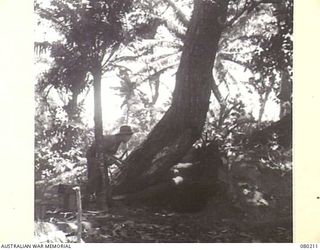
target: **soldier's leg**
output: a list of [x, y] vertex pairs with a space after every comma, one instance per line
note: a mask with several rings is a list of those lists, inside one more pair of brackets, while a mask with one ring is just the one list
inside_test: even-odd
[[94, 155], [89, 151], [88, 151], [86, 156], [87, 160], [87, 176], [88, 178], [86, 187], [86, 191], [83, 198], [83, 204], [84, 208], [86, 208], [90, 207], [89, 205], [97, 191], [97, 180], [99, 177], [98, 172], [96, 167]]
[[93, 157], [87, 155], [87, 175], [88, 179], [87, 184], [87, 194], [89, 195], [93, 194], [95, 190], [94, 189], [94, 172], [93, 174], [95, 162]]

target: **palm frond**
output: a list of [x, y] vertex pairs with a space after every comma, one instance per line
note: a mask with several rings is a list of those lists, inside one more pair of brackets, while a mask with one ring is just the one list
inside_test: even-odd
[[41, 56], [39, 55], [46, 53], [52, 46], [52, 44], [46, 41], [42, 41], [44, 42], [34, 42], [34, 52], [37, 56]]

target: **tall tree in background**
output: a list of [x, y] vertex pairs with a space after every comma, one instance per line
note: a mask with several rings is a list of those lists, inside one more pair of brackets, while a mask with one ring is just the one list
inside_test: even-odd
[[[40, 17], [50, 20], [58, 31], [62, 34], [65, 41], [66, 47], [76, 55], [76, 64], [72, 65], [78, 70], [82, 70], [80, 75], [75, 72], [68, 77], [77, 76], [84, 76], [88, 73], [92, 75], [94, 91], [94, 114], [96, 153], [96, 163], [101, 171], [103, 191], [101, 195], [101, 203], [104, 209], [107, 205], [106, 200], [110, 193], [109, 182], [106, 170], [104, 166], [105, 158], [102, 145], [103, 137], [102, 110], [101, 105], [101, 80], [104, 67], [119, 47], [124, 38], [124, 33], [122, 20], [123, 15], [130, 5], [130, 1], [102, 1], [91, 0], [84, 2], [76, 2], [72, 0], [53, 0], [49, 9], [39, 8]], [[77, 79], [80, 83], [83, 78]]]
[[172, 105], [163, 117], [150, 133], [147, 138], [128, 158], [126, 162], [127, 168], [119, 177], [119, 184], [116, 188], [116, 192], [124, 192], [135, 191], [152, 184], [155, 180], [150, 178], [148, 183], [144, 180], [148, 180], [148, 176], [156, 176], [158, 178], [180, 159], [183, 154], [187, 151], [201, 134], [208, 110], [212, 78], [212, 70], [217, 49], [227, 12], [228, 1], [223, 0], [215, 1], [196, 0], [194, 4], [194, 9], [192, 17], [189, 24], [189, 29], [187, 33], [178, 71], [176, 77], [176, 86], [173, 95]]

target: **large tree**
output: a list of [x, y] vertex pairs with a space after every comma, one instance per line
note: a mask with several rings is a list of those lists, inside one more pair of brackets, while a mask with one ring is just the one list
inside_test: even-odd
[[[228, 17], [227, 12], [228, 2], [210, 1], [195, 1], [193, 14], [189, 22], [186, 18], [179, 18], [184, 25], [188, 24], [189, 28], [186, 35], [182, 34], [184, 43], [178, 71], [176, 75], [176, 85], [173, 95], [172, 105], [144, 142], [129, 156], [126, 162], [126, 168], [117, 179], [116, 192], [121, 193], [137, 191], [159, 182], [170, 167], [177, 162], [200, 136], [208, 108], [211, 87], [223, 110], [224, 105], [222, 97], [212, 75], [212, 69], [215, 65], [219, 81], [226, 76], [226, 69], [219, 66], [232, 55], [231, 61], [250, 69], [254, 73], [261, 71], [261, 66], [272, 76], [276, 67], [284, 61], [289, 65], [291, 54], [287, 45], [290, 41], [290, 28], [283, 30], [283, 15], [288, 19], [284, 24], [290, 27], [290, 19], [292, 8], [285, 10], [284, 6], [292, 6], [292, 1], [285, 1], [280, 5], [271, 0], [249, 1], [230, 1]], [[253, 56], [242, 61], [235, 58], [243, 56], [239, 50], [235, 52], [232, 48], [228, 51], [224, 49], [234, 40], [238, 40], [238, 44], [246, 42], [250, 44]], [[269, 61], [267, 57], [271, 50], [262, 42], [268, 40], [272, 34], [272, 41], [276, 40], [277, 36], [282, 38], [278, 42], [278, 47], [284, 49], [284, 53], [278, 53], [277, 57], [273, 56]], [[263, 100], [260, 115], [261, 120], [265, 103], [268, 99], [271, 89], [268, 90]], [[259, 27], [266, 19], [270, 19], [268, 28]], [[173, 6], [180, 17], [183, 13], [174, 6], [172, 1], [167, 1]], [[278, 19], [278, 24], [272, 20], [274, 15]], [[260, 60], [261, 55], [261, 48], [264, 54]], [[275, 81], [271, 76], [269, 81]], [[272, 83], [270, 89], [276, 85]], [[244, 34], [248, 30], [252, 31]]]
[[145, 141], [127, 158], [125, 171], [122, 171], [117, 180], [118, 182], [114, 192], [120, 193], [137, 191], [154, 184], [158, 182], [170, 167], [177, 162], [200, 136], [202, 131], [209, 105], [209, 101], [212, 81], [212, 70], [220, 39], [227, 13], [228, 1], [224, 0], [213, 1], [201, 0], [195, 0], [193, 14], [191, 18], [186, 36], [179, 67], [176, 76], [176, 83], [171, 106], [159, 122], [150, 133]]

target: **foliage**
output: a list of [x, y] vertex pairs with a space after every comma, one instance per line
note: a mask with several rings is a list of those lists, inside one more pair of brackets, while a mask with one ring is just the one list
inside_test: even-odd
[[67, 44], [57, 43], [53, 43], [51, 49], [51, 56], [54, 60], [53, 64], [49, 72], [45, 73], [47, 74], [43, 76], [42, 88], [52, 85], [59, 89], [69, 89], [73, 92], [77, 91], [81, 92], [85, 87], [84, 81], [86, 77], [86, 69], [85, 64], [82, 60], [82, 63], [77, 52], [74, 48], [68, 48]]
[[[121, 78], [119, 87], [113, 88], [119, 91], [119, 96], [124, 98], [122, 106], [125, 108], [124, 117], [120, 122], [129, 123], [140, 128], [139, 131], [145, 131], [143, 135], [149, 131], [160, 118], [165, 108], [156, 105], [160, 92], [160, 85], [162, 84], [160, 78], [162, 74], [171, 73], [175, 71], [179, 61], [182, 45], [181, 41], [175, 41], [173, 36], [167, 30], [169, 21], [168, 18], [168, 5], [166, 1], [134, 1], [132, 10], [126, 15], [127, 25], [130, 35], [133, 39], [127, 45], [112, 61], [111, 66], [118, 68], [118, 77]], [[171, 9], [171, 14], [174, 14]]]
[[[52, 85], [62, 95], [69, 100], [73, 100], [72, 93], [79, 94], [90, 88], [92, 78], [89, 73], [99, 64], [103, 67], [103, 73], [111, 70], [117, 73], [119, 85], [113, 88], [123, 100], [122, 104], [123, 114], [114, 127], [120, 124], [132, 124], [136, 133], [128, 144], [130, 149], [137, 147], [146, 137], [171, 103], [169, 98], [167, 104], [159, 104], [158, 98], [161, 94], [161, 87], [164, 83], [162, 76], [174, 75], [179, 62], [187, 25], [191, 11], [191, 1], [133, 1], [130, 7], [123, 1], [89, 1], [77, 2], [70, 0], [59, 1], [54, 0], [49, 10], [40, 9], [39, 13], [41, 17], [52, 21], [53, 25], [63, 36], [61, 40], [49, 45], [45, 43], [45, 49], [49, 49], [53, 60], [50, 70], [44, 73], [38, 83], [36, 95], [37, 100], [35, 150], [35, 160], [37, 189], [44, 194], [49, 187], [59, 183], [80, 184], [86, 180], [86, 163], [84, 154], [93, 137], [93, 131], [82, 122], [81, 116], [82, 108], [79, 102], [75, 102], [77, 119], [71, 119], [66, 106], [52, 105], [55, 101], [50, 99], [46, 94]], [[235, 207], [247, 214], [249, 220], [270, 214], [277, 218], [291, 213], [292, 163], [292, 150], [280, 145], [276, 137], [263, 144], [248, 145], [247, 140], [254, 131], [270, 126], [271, 121], [264, 121], [263, 116], [268, 101], [279, 102], [283, 100], [290, 101], [291, 95], [283, 97], [284, 81], [291, 83], [292, 69], [292, 0], [286, 0], [279, 3], [252, 5], [255, 1], [232, 1], [225, 30], [221, 38], [213, 75], [221, 98], [211, 104], [202, 137], [195, 145], [199, 147], [214, 141], [218, 143], [224, 164], [218, 175], [218, 180], [227, 186], [227, 193], [232, 201], [231, 207]], [[167, 234], [176, 232], [157, 224], [132, 223], [133, 219], [103, 226], [90, 237], [104, 241], [136, 239], [147, 242], [153, 242], [159, 240], [152, 233], [152, 228]], [[239, 86], [246, 88], [248, 94], [259, 96], [260, 117], [255, 117], [247, 105], [244, 92], [239, 91]], [[239, 80], [234, 70], [234, 64], [244, 69], [249, 77], [244, 81]], [[226, 239], [216, 231], [205, 240]], [[187, 239], [180, 233], [177, 238]], [[116, 9], [110, 13], [110, 8]], [[209, 212], [214, 212], [215, 206]], [[236, 87], [236, 94], [232, 93]], [[225, 205], [227, 201], [220, 201]]]
[[[271, 122], [258, 123], [251, 114], [246, 113], [244, 104], [240, 101], [234, 99], [222, 112], [209, 110], [207, 119], [202, 138], [197, 143], [197, 147], [207, 145], [212, 142], [218, 143], [221, 153], [221, 157], [224, 163], [222, 168], [218, 169], [218, 179], [223, 185], [227, 187], [229, 197], [233, 200], [235, 206], [248, 213], [257, 213], [257, 217], [261, 216], [261, 211], [255, 209], [255, 207], [267, 207], [269, 210], [264, 210], [263, 215], [267, 211], [274, 214], [283, 209], [289, 213], [291, 212], [292, 166], [292, 151], [290, 147], [284, 147], [283, 142], [279, 140], [279, 131], [270, 132], [273, 136], [262, 140], [257, 139], [254, 143], [250, 142], [258, 136], [257, 131], [271, 126]], [[285, 137], [286, 142], [292, 140], [291, 135]]]
[[[60, 42], [52, 45], [51, 54], [55, 59], [54, 67], [42, 78], [47, 80], [42, 89], [51, 84], [59, 89], [67, 88], [74, 91], [84, 89], [88, 81], [87, 74], [94, 56], [105, 53], [108, 46], [112, 46], [117, 40], [126, 39], [130, 42], [124, 52], [116, 56], [109, 67], [119, 67], [120, 86], [115, 88], [124, 99], [122, 106], [126, 106], [125, 116], [118, 123], [132, 123], [139, 129], [138, 142], [143, 139], [163, 113], [164, 109], [154, 108], [155, 97], [150, 98], [141, 87], [143, 83], [148, 83], [154, 94], [159, 85], [159, 76], [171, 68], [178, 62], [184, 34], [186, 21], [191, 8], [191, 3], [177, 2], [174, 7], [171, 1], [160, 1], [156, 2], [144, 1], [133, 2], [130, 13], [126, 15], [125, 27], [128, 33], [121, 33], [121, 21], [108, 12], [109, 7], [105, 2], [99, 1], [95, 4], [90, 1], [82, 3], [76, 3], [70, 0], [62, 2], [53, 0], [51, 9], [38, 9], [41, 17], [52, 21], [54, 27], [63, 35], [64, 39]], [[290, 47], [291, 39], [289, 35], [292, 30], [292, 5], [290, 1], [286, 1], [282, 6], [270, 5], [261, 5], [253, 10], [247, 10], [247, 15], [239, 16], [227, 30], [233, 29], [235, 32], [222, 35], [221, 46], [216, 65], [217, 79], [230, 85], [225, 76], [230, 73], [225, 62], [231, 60], [242, 65], [246, 65], [254, 73], [259, 73], [265, 69], [264, 73], [251, 78], [247, 85], [249, 89], [262, 95], [274, 88], [279, 88], [279, 84], [273, 85], [276, 78], [273, 70], [280, 67], [281, 60], [290, 64], [291, 53]], [[247, 134], [257, 127], [251, 115], [246, 113], [244, 103], [236, 104], [232, 97], [226, 101], [228, 106], [215, 114], [212, 109], [206, 132], [224, 142], [224, 146], [228, 148], [236, 133], [238, 138]], [[239, 4], [230, 5], [228, 21], [232, 20], [243, 9], [248, 8], [243, 1]], [[124, 66], [121, 62], [129, 62], [133, 60], [137, 63], [137, 59], [142, 62], [142, 68], [135, 72]], [[120, 11], [125, 6], [120, 2], [113, 7]], [[181, 27], [173, 29], [183, 31], [178, 34], [171, 28], [176, 25]], [[253, 56], [249, 57], [246, 47], [253, 51]], [[162, 39], [165, 33], [170, 34], [167, 41]], [[270, 37], [274, 45], [267, 49]], [[277, 24], [271, 16], [277, 13]], [[283, 5], [289, 7], [288, 11], [284, 13]], [[102, 43], [97, 48], [95, 42]], [[240, 47], [239, 43], [248, 45]], [[165, 54], [161, 48], [166, 47]], [[236, 124], [240, 119], [242, 124]], [[108, 40], [111, 36], [115, 40]], [[212, 108], [218, 111], [217, 107]], [[156, 75], [157, 80], [153, 80]]]
[[[292, 27], [292, 1], [287, 1], [280, 3], [261, 2], [257, 4], [253, 1], [232, 2], [229, 7], [229, 15], [226, 29], [221, 39], [214, 72], [216, 81], [216, 85], [214, 93], [222, 109], [229, 97], [232, 104], [232, 98], [243, 98], [245, 94], [241, 90], [233, 94], [231, 90], [233, 84], [239, 86], [243, 83], [236, 80], [238, 72], [233, 71], [231, 62], [238, 64], [251, 74], [243, 84], [247, 90], [246, 94], [259, 97], [260, 109], [257, 121], [262, 121], [267, 102], [280, 102], [276, 97], [280, 93], [281, 77], [282, 71], [278, 71], [279, 67], [271, 65], [281, 65], [281, 60], [289, 65], [292, 60], [292, 45]], [[159, 81], [151, 81], [156, 76], [175, 71], [180, 59], [180, 54], [191, 7], [191, 2], [184, 3], [163, 0], [152, 4], [142, 3], [136, 7], [140, 9], [132, 13], [132, 20], [137, 23], [141, 23], [145, 17], [150, 19], [144, 21], [149, 31], [148, 35], [132, 41], [128, 46], [131, 55], [119, 57], [119, 61], [129, 62], [127, 74], [134, 83], [133, 87], [138, 89], [141, 83], [150, 84], [150, 92], [158, 88]], [[141, 62], [143, 66], [138, 71], [130, 69], [130, 61]], [[180, 27], [173, 30], [181, 30], [178, 34], [170, 28], [174, 22]], [[270, 41], [275, 41], [271, 44], [280, 44], [270, 47]], [[138, 12], [141, 17], [136, 17]], [[288, 6], [287, 10], [283, 6]]]
[[[253, 75], [245, 85], [250, 94], [258, 93], [260, 101], [260, 109], [258, 122], [248, 110], [239, 92], [234, 99], [229, 97], [220, 108], [212, 106], [208, 113], [207, 121], [202, 138], [202, 142], [218, 141], [223, 155], [225, 168], [220, 171], [220, 180], [228, 186], [229, 193], [239, 207], [244, 210], [258, 206], [267, 206], [273, 211], [279, 208], [279, 204], [285, 204], [287, 211], [290, 211], [292, 179], [291, 173], [292, 167], [292, 154], [291, 150], [280, 145], [276, 137], [265, 144], [259, 144], [252, 148], [247, 145], [247, 140], [253, 132], [268, 126], [272, 123], [270, 121], [261, 122], [266, 103], [271, 97], [275, 102], [279, 102], [276, 96], [282, 100], [279, 96], [285, 87], [286, 82], [291, 81], [292, 61], [292, 1], [285, 1], [272, 5], [261, 5], [246, 16], [240, 17], [233, 25], [237, 30], [230, 35], [223, 37], [220, 44], [221, 49], [216, 62], [216, 71], [217, 80], [231, 85], [228, 79], [235, 84], [239, 85], [223, 62], [232, 61], [251, 71]], [[288, 92], [284, 100], [289, 100], [292, 93]], [[233, 6], [233, 11], [240, 7]], [[239, 48], [238, 44], [246, 45]], [[235, 10], [232, 15], [237, 15]], [[266, 24], [268, 17], [270, 21]], [[286, 78], [282, 76], [286, 74]]]
[[[77, 99], [79, 94], [88, 88], [92, 82], [89, 73], [94, 74], [97, 69], [105, 67], [108, 62], [120, 45], [120, 43], [125, 41], [125, 28], [123, 22], [124, 13], [131, 6], [129, 1], [91, 1], [78, 2], [71, 0], [54, 0], [50, 2], [50, 7], [43, 7], [38, 3], [35, 4], [35, 9], [38, 15], [44, 20], [50, 21], [51, 24], [60, 35], [62, 39], [50, 45], [50, 55], [54, 59], [49, 71], [43, 74], [39, 83], [42, 90], [51, 85], [60, 91], [64, 90], [67, 95], [71, 92], [71, 96], [68, 103], [65, 107], [70, 119], [74, 119], [78, 103]], [[49, 47], [45, 41], [43, 44], [36, 43], [36, 48], [40, 46], [40, 51], [45, 43], [45, 49]]]
[[[248, 15], [240, 15], [230, 28], [226, 30], [228, 32], [221, 41], [221, 52], [217, 58], [216, 67], [216, 73], [218, 81], [228, 84], [228, 80], [239, 85], [230, 71], [224, 62], [230, 62], [235, 63], [243, 67], [246, 71], [250, 71], [251, 75], [248, 80], [244, 82], [249, 94], [259, 94], [260, 109], [258, 117], [258, 121], [262, 120], [267, 102], [274, 102], [279, 103], [279, 99], [276, 98], [282, 90], [290, 88], [291, 83], [287, 84], [286, 82], [291, 81], [292, 57], [292, 13], [293, 1], [284, 1], [269, 3], [265, 1], [260, 2], [257, 6], [249, 7], [251, 1], [246, 1], [248, 10], [243, 12]], [[231, 12], [237, 12], [236, 9], [242, 7], [236, 6], [230, 9]], [[290, 100], [291, 92], [287, 94], [286, 100]], [[230, 34], [231, 28], [234, 32]]]
[[80, 123], [70, 122], [66, 113], [62, 107], [56, 106], [56, 107], [44, 102], [45, 98], [39, 94], [37, 98], [38, 103], [35, 118], [35, 175], [37, 199], [44, 197], [47, 191], [52, 187], [60, 183], [71, 184], [76, 184], [83, 183], [86, 179], [86, 162], [84, 153], [90, 141], [90, 130], [84, 124]]
[[271, 36], [268, 40], [266, 39], [262, 41], [261, 46], [262, 49], [254, 55], [254, 59], [255, 65], [252, 65], [257, 72], [263, 68], [265, 68], [265, 74], [272, 74], [274, 70], [286, 70], [292, 72], [292, 46], [293, 18], [292, 20], [293, 12], [293, 1], [289, 0], [285, 0], [278, 3], [274, 5], [273, 9], [277, 22], [277, 32]]
[[[130, 1], [97, 1], [93, 0], [77, 2], [72, 0], [52, 0], [49, 8], [43, 8], [37, 3], [35, 6], [40, 17], [44, 19], [49, 20], [62, 37], [62, 43], [51, 45], [51, 55], [54, 59], [54, 64], [48, 73], [44, 75], [42, 82], [43, 87], [40, 91], [49, 85], [54, 86], [57, 90], [65, 89], [68, 94], [69, 89], [72, 93], [71, 100], [65, 107], [70, 119], [74, 121], [78, 103], [77, 100], [79, 94], [88, 86], [90, 82], [88, 76], [90, 73], [94, 81], [95, 101], [95, 138], [97, 142], [102, 141], [102, 127], [101, 98], [97, 98], [101, 95], [101, 82], [102, 72], [104, 67], [123, 41], [125, 40], [123, 18], [125, 12], [130, 5]], [[54, 153], [64, 154], [63, 159], [67, 159], [71, 156], [71, 161], [77, 158], [77, 154], [84, 151], [81, 147], [72, 148], [70, 144], [75, 142], [75, 135], [79, 136], [80, 131], [73, 127], [63, 121], [58, 121], [57, 124], [53, 124], [54, 138], [57, 142], [49, 148], [50, 152], [43, 152], [35, 159], [42, 161], [41, 166], [47, 169], [53, 166], [45, 166], [46, 161], [53, 165], [54, 171], [59, 172], [71, 166]], [[59, 136], [66, 136], [62, 139], [67, 145], [60, 142]], [[98, 162], [103, 165], [104, 159], [100, 157]], [[103, 152], [100, 152], [100, 156], [103, 156]]]

